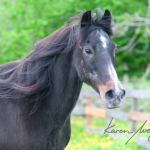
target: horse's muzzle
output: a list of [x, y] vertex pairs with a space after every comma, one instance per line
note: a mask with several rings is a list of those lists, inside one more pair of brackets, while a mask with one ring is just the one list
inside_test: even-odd
[[105, 103], [108, 109], [109, 108], [110, 109], [119, 107], [123, 99], [125, 98], [126, 92], [125, 90], [121, 88], [121, 89], [118, 90], [112, 89], [107, 90], [104, 95], [105, 101]]

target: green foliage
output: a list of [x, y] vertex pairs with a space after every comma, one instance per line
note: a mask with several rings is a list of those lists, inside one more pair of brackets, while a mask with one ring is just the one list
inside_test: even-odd
[[[147, 0], [142, 1], [132, 0], [124, 0], [120, 1], [112, 0], [90, 0], [86, 1], [76, 0], [29, 0], [31, 1], [25, 0], [1, 0], [0, 3], [0, 60], [0, 64], [18, 59], [20, 59], [27, 54], [33, 49], [33, 44], [38, 40], [43, 38], [47, 36], [51, 33], [63, 26], [69, 17], [73, 16], [77, 10], [89, 10], [89, 9], [93, 10], [98, 7], [103, 10], [108, 9], [112, 12], [113, 16], [123, 16], [125, 12], [132, 14], [137, 13], [142, 16], [146, 14], [148, 2]], [[136, 53], [129, 53], [128, 51], [124, 51], [116, 54], [116, 68], [120, 76], [121, 75], [126, 72], [130, 74], [134, 73], [140, 75], [145, 71], [145, 68], [150, 60], [149, 53], [148, 49], [146, 52], [141, 54], [141, 52]], [[118, 38], [114, 38], [115, 43], [119, 45], [125, 45], [129, 41], [131, 36], [134, 32], [134, 28], [129, 34]], [[123, 64], [128, 64], [129, 69], [128, 71], [124, 71]], [[145, 41], [143, 40], [141, 44], [138, 49], [144, 45]], [[116, 18], [114, 22], [119, 22]], [[141, 35], [144, 31], [141, 30]]]

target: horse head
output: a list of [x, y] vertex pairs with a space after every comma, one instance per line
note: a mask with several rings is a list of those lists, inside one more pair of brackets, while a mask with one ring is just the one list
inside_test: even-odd
[[75, 62], [78, 75], [81, 80], [94, 88], [101, 96], [107, 108], [114, 108], [119, 107], [122, 101], [125, 97], [125, 93], [126, 93], [119, 80], [117, 74], [115, 70], [115, 59], [116, 43], [115, 45], [111, 38], [112, 32], [112, 18], [111, 13], [107, 10], [106, 9], [104, 14], [100, 11], [98, 16], [97, 18], [93, 18], [91, 14], [91, 11], [87, 11], [83, 13], [80, 23], [80, 30], [77, 47], [76, 48]]

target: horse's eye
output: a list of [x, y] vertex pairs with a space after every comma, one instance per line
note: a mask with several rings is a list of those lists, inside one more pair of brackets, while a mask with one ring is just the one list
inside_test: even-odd
[[87, 54], [91, 54], [92, 53], [90, 49], [85, 49], [85, 51]]

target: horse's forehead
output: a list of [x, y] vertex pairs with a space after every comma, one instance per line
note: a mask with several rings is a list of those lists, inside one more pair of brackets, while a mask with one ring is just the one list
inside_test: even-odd
[[[104, 43], [105, 41], [105, 43], [112, 42], [111, 38], [110, 38], [106, 32], [101, 29], [102, 30], [97, 30], [99, 29], [95, 30], [96, 31], [92, 32], [91, 36], [90, 36], [94, 43], [96, 42], [100, 42]], [[93, 39], [93, 37], [94, 37], [94, 38]]]
[[98, 43], [104, 48], [108, 48], [106, 47], [115, 45], [112, 41], [111, 39], [106, 32], [101, 29], [102, 30], [96, 30], [94, 34], [95, 34], [94, 42], [95, 44]]
[[102, 30], [96, 30], [95, 36], [96, 35], [98, 40], [102, 41], [106, 40], [104, 41], [111, 41], [111, 40], [108, 35], [107, 33]]

